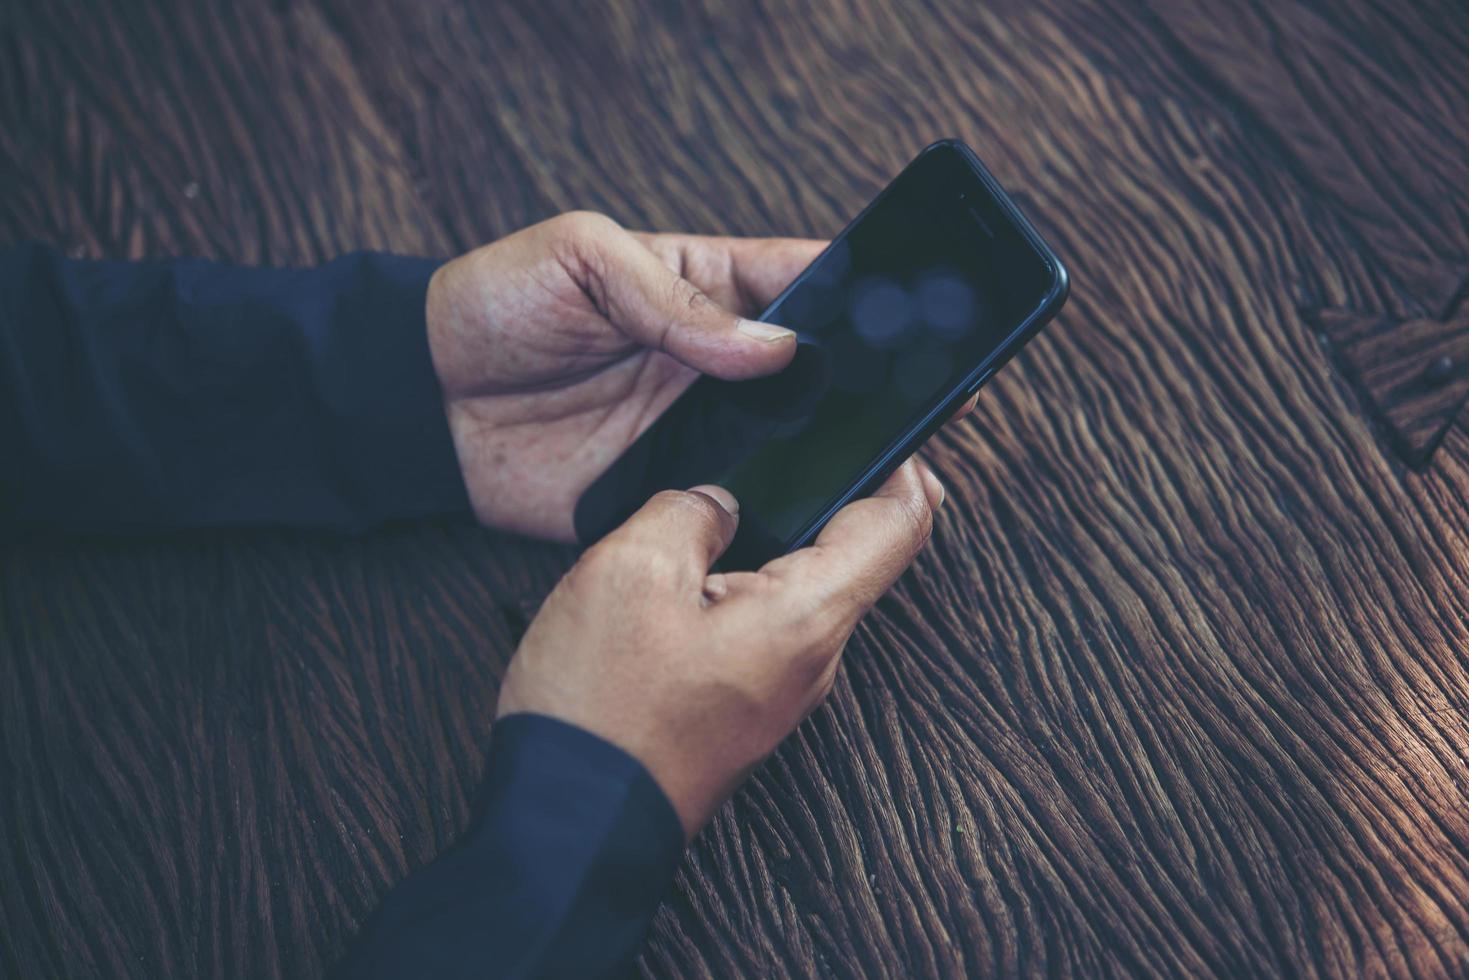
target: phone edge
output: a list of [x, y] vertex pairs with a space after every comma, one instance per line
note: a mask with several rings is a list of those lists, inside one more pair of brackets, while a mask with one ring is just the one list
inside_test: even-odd
[[[1003, 210], [1033, 247], [1037, 249], [1052, 271], [1052, 285], [1044, 300], [989, 357], [964, 376], [910, 434], [881, 454], [845, 491], [799, 532], [775, 557], [807, 547], [837, 512], [851, 502], [870, 494], [936, 433], [970, 394], [977, 393], [1057, 314], [1069, 296], [1070, 278], [1065, 265], [971, 148], [958, 138], [947, 138], [930, 143], [905, 166], [905, 171], [928, 153], [942, 146], [955, 149], [1000, 203]], [[886, 197], [896, 178], [831, 240], [837, 242], [879, 202]], [[806, 278], [820, 256], [769, 305], [773, 308]]]

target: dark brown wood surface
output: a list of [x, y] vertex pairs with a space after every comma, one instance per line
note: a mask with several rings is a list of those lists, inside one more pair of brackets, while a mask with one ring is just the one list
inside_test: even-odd
[[[314, 0], [101, 3], [0, 1], [0, 241], [46, 238], [80, 255], [202, 254], [249, 262], [313, 262], [362, 247], [448, 255], [568, 208], [598, 208], [635, 227], [757, 234], [829, 235], [920, 147], [940, 135], [968, 139], [1031, 212], [1073, 268], [1073, 298], [1060, 319], [988, 388], [972, 418], [928, 451], [951, 493], [930, 550], [858, 631], [834, 696], [754, 778], [692, 849], [642, 963], [655, 976], [1262, 975], [1469, 975], [1469, 445], [1458, 362], [1469, 273], [1469, 11], [1460, 0], [1424, 2], [773, 0], [731, 4]], [[482, 764], [497, 686], [520, 630], [573, 553], [474, 529], [405, 525], [359, 539], [228, 533], [141, 542], [48, 542], [0, 553], [0, 970], [7, 976], [315, 977], [335, 960], [384, 892], [455, 839]]]

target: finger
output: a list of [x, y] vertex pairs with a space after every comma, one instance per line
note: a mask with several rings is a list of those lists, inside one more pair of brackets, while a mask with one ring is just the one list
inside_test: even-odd
[[825, 241], [782, 238], [729, 239], [732, 273], [738, 293], [748, 301], [750, 312], [757, 314], [764, 309], [811, 264], [829, 243]]
[[738, 503], [728, 491], [716, 486], [702, 485], [686, 491], [664, 491], [657, 494], [622, 525], [607, 536], [598, 546], [613, 554], [633, 552], [647, 565], [666, 566], [681, 583], [702, 587], [710, 567], [729, 545], [738, 524]]
[[975, 409], [979, 397], [979, 393], [975, 392], [951, 416], [946, 424], [951, 424], [960, 421]]
[[918, 468], [931, 509], [935, 511], [942, 507], [946, 499], [946, 489], [927, 461], [915, 456], [914, 460]]
[[797, 610], [819, 610], [833, 605], [841, 607], [852, 626], [910, 565], [931, 534], [934, 508], [943, 501], [943, 488], [930, 473], [926, 479], [917, 460], [907, 460], [874, 495], [844, 506], [823, 529], [812, 546], [770, 562], [761, 571], [762, 576], [776, 579]]
[[828, 243], [816, 240], [785, 238], [740, 238], [639, 232], [636, 237], [670, 267], [718, 302], [739, 313], [751, 316], [758, 315], [818, 256]]
[[704, 596], [711, 602], [718, 602], [728, 598], [749, 595], [752, 589], [762, 585], [758, 572], [738, 571], [713, 573], [707, 576], [704, 586]]
[[662, 350], [694, 370], [732, 380], [768, 375], [785, 366], [795, 354], [796, 334], [784, 328], [745, 319], [720, 306], [690, 281], [677, 274], [634, 236], [606, 218], [583, 221], [585, 227], [574, 229], [573, 247], [591, 256], [570, 271], [588, 280], [584, 285], [616, 329], [646, 347]]

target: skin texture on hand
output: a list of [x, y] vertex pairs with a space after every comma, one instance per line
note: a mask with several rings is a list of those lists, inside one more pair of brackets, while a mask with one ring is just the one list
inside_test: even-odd
[[907, 461], [876, 494], [842, 508], [809, 547], [774, 560], [756, 572], [709, 574], [710, 565], [729, 544], [738, 522], [736, 502], [717, 486], [659, 493], [624, 525], [586, 552], [548, 598], [526, 634], [502, 684], [498, 716], [529, 711], [558, 717], [607, 739], [642, 761], [669, 797], [690, 840], [746, 775], [823, 700], [834, 684], [842, 650], [860, 618], [910, 564], [931, 533], [934, 509], [943, 502], [943, 488], [916, 460]]
[[773, 373], [789, 363], [797, 345], [790, 331], [741, 319], [762, 309], [817, 255], [825, 243], [790, 239], [740, 239], [631, 233], [602, 215], [574, 212], [545, 221], [447, 263], [432, 277], [427, 300], [429, 342], [459, 460], [475, 513], [482, 523], [562, 542], [574, 540], [573, 515], [578, 497], [701, 372], [733, 380]]
[[[840, 510], [812, 546], [773, 561], [757, 572], [708, 574], [735, 532], [738, 505], [726, 490], [712, 486], [659, 494], [619, 529], [587, 551], [549, 597], [526, 634], [502, 685], [497, 713], [534, 712], [569, 721], [638, 757], [665, 790], [691, 838], [738, 783], [819, 703], [833, 685], [842, 649], [860, 617], [910, 564], [927, 537], [944, 491], [926, 465], [911, 459], [873, 496]], [[459, 460], [476, 514], [483, 523], [534, 536], [571, 541], [578, 497], [701, 372], [737, 380], [774, 373], [794, 356], [796, 338], [789, 331], [743, 319], [765, 307], [822, 250], [822, 242], [784, 239], [741, 239], [631, 233], [599, 214], [572, 213], [543, 222], [447, 263], [432, 277], [427, 300], [429, 342]]]

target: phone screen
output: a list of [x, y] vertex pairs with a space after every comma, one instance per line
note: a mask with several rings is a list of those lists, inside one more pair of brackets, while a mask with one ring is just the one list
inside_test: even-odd
[[658, 490], [712, 483], [728, 488], [740, 503], [740, 527], [722, 567], [753, 567], [787, 550], [936, 410], [963, 393], [963, 383], [985, 362], [998, 359], [1057, 294], [1058, 265], [1022, 229], [958, 147], [938, 143], [916, 159], [760, 318], [798, 332], [798, 350], [790, 366], [774, 376], [735, 383], [701, 376], [583, 496], [576, 515], [581, 540], [592, 541], [625, 519]]

